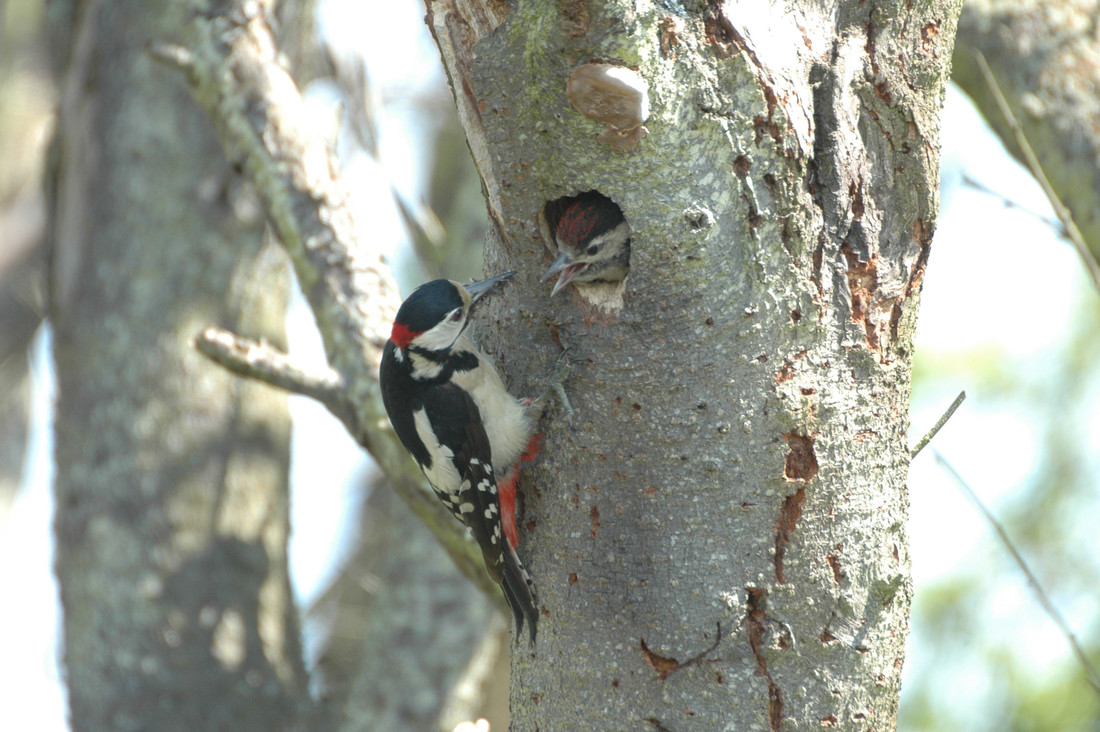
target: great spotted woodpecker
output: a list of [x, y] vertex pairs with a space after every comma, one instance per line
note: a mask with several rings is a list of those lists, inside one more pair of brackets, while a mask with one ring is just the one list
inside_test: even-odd
[[533, 582], [517, 555], [518, 535], [515, 525], [515, 489], [520, 461], [533, 459], [539, 443], [534, 429], [541, 406], [515, 399], [507, 390], [493, 365], [471, 342], [466, 333], [472, 307], [497, 284], [515, 274], [511, 272], [467, 285], [444, 279], [427, 282], [412, 293], [399, 308], [381, 361], [380, 378], [384, 406], [399, 438], [448, 509], [469, 529], [481, 550], [488, 573], [502, 588], [520, 634], [526, 619], [531, 641], [535, 642], [537, 615]]
[[550, 222], [559, 253], [558, 257], [544, 273], [542, 280], [559, 275], [551, 293], [551, 297], [571, 282], [590, 282], [597, 281], [618, 282], [624, 279], [629, 270], [630, 246], [630, 229], [618, 205], [598, 191], [588, 191], [573, 197], [559, 199], [560, 216], [555, 223]]

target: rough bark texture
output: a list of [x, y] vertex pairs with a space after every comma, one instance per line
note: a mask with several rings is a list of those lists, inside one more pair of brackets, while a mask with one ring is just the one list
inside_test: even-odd
[[189, 341], [210, 322], [281, 341], [286, 287], [285, 262], [275, 251], [261, 247], [262, 223], [255, 204], [223, 160], [206, 121], [173, 71], [155, 63], [145, 50], [151, 41], [175, 37], [187, 17], [188, 3], [100, 2], [52, 4], [56, 52], [63, 67], [50, 214], [52, 244], [51, 307], [58, 386], [56, 414], [56, 565], [64, 613], [65, 662], [73, 727], [80, 730], [289, 729], [310, 706], [299, 649], [298, 624], [287, 576], [289, 422], [283, 396], [264, 386], [242, 382], [195, 354]]
[[1100, 103], [1096, 90], [1100, 87], [1100, 48], [1096, 41], [1096, 20], [1100, 5], [1093, 0], [1051, 3], [1040, 0], [974, 0], [965, 4], [959, 23], [958, 44], [954, 58], [953, 78], [971, 97], [1012, 154], [1020, 158], [1019, 150], [978, 67], [975, 53], [982, 52], [1059, 199], [1068, 207], [1094, 258], [1100, 259], [1100, 209], [1095, 205], [1100, 193]]
[[[560, 416], [550, 423], [542, 460], [526, 485], [523, 551], [539, 589], [542, 612], [538, 644], [513, 653], [512, 718], [516, 730], [806, 729], [824, 726], [879, 730], [894, 728], [910, 598], [906, 532], [907, 419], [912, 335], [937, 209], [939, 115], [952, 49], [958, 3], [908, 5], [699, 3], [683, 14], [609, 2], [429, 3], [429, 21], [441, 49], [495, 224], [486, 254], [489, 271], [521, 271], [489, 309], [489, 345], [520, 392], [535, 393], [563, 345], [580, 364], [568, 385], [575, 412], [572, 431]], [[538, 279], [548, 257], [537, 216], [548, 200], [595, 188], [619, 202], [634, 232], [631, 271], [623, 292], [571, 289], [552, 302]], [[636, 68], [649, 84], [648, 136], [628, 150], [611, 149], [603, 125], [578, 115], [564, 94], [571, 70], [593, 59]]]

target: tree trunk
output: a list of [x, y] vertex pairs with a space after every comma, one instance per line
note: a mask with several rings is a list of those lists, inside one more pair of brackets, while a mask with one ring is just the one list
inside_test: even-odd
[[298, 625], [287, 574], [289, 424], [284, 397], [265, 386], [242, 381], [195, 354], [190, 341], [203, 326], [214, 323], [281, 342], [287, 280], [284, 258], [261, 242], [262, 223], [255, 201], [226, 166], [203, 113], [195, 107], [177, 73], [154, 62], [145, 50], [151, 41], [174, 38], [189, 15], [189, 3], [87, 2], [53, 4], [54, 48], [63, 69], [51, 199], [51, 315], [59, 393], [55, 420], [57, 569], [64, 613], [64, 646], [72, 725], [79, 730], [289, 729], [310, 705], [301, 658]]
[[1013, 155], [1021, 159], [1020, 150], [979, 69], [976, 53], [983, 54], [1059, 199], [1068, 207], [1088, 246], [1093, 260], [1100, 259], [1100, 212], [1095, 204], [1100, 192], [1100, 135], [1095, 122], [1100, 112], [1096, 90], [1100, 82], [1100, 49], [1096, 42], [1097, 2], [1049, 3], [1038, 0], [974, 0], [965, 4], [959, 23], [959, 44], [954, 57], [953, 78], [970, 96]]
[[[428, 12], [485, 187], [492, 226], [486, 256], [489, 271], [520, 270], [488, 311], [488, 344], [518, 392], [537, 393], [563, 345], [578, 364], [567, 387], [575, 413], [571, 429], [560, 409], [549, 419], [542, 459], [527, 480], [522, 551], [538, 587], [542, 616], [537, 647], [513, 652], [512, 719], [517, 730], [789, 729], [831, 726], [877, 730], [894, 728], [910, 601], [906, 489], [911, 342], [937, 210], [939, 117], [953, 44], [957, 3], [933, 2], [916, 7], [843, 2], [820, 8], [709, 3], [693, 13], [675, 16], [625, 3], [462, 3], [428, 0]], [[620, 205], [633, 230], [631, 270], [624, 287], [572, 288], [552, 301], [539, 277], [550, 256], [540, 214], [547, 201], [596, 188]], [[644, 123], [582, 117], [565, 92], [571, 72], [592, 59], [635, 70], [647, 86], [652, 116]]]

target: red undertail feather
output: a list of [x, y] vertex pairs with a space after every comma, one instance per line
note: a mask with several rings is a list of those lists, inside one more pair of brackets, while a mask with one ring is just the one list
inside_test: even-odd
[[498, 484], [498, 493], [502, 522], [502, 532], [513, 549], [518, 548], [519, 542], [518, 531], [516, 523], [516, 497], [521, 463], [533, 462], [537, 458], [543, 442], [544, 433], [536, 433], [530, 438], [525, 452]]
[[519, 476], [518, 463], [512, 467], [502, 481], [498, 482], [498, 497], [500, 505], [502, 529], [504, 535], [513, 549], [518, 548], [519, 541], [516, 523], [516, 488]]
[[533, 462], [537, 457], [541, 449], [544, 437], [544, 433], [538, 432], [531, 436], [525, 452], [520, 459], [521, 462]]

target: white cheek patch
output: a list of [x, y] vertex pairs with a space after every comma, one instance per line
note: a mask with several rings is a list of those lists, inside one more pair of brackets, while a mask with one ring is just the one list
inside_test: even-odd
[[[597, 244], [600, 249], [591, 259], [595, 261], [605, 258], [612, 254], [606, 248], [606, 242], [618, 239], [626, 239], [629, 235], [629, 225], [624, 221], [611, 230], [593, 239], [588, 245]], [[587, 246], [582, 253], [582, 255], [587, 255]]]
[[465, 321], [465, 317], [457, 322], [452, 322], [449, 317], [442, 322], [416, 337], [412, 343], [416, 347], [430, 351], [441, 351], [450, 349], [461, 334]]

